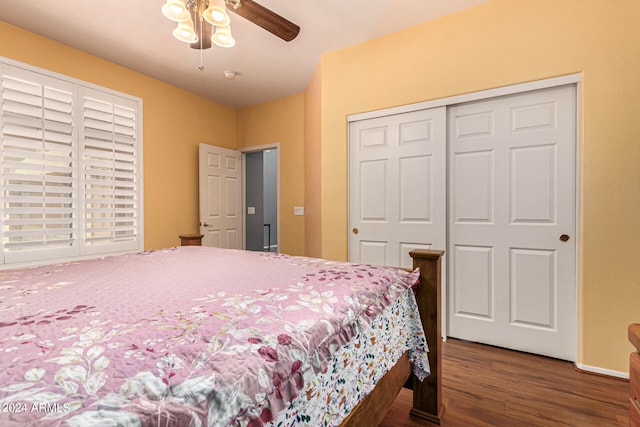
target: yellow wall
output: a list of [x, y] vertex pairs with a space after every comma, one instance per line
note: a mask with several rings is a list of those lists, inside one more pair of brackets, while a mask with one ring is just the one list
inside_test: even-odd
[[304, 206], [304, 130], [304, 94], [301, 93], [250, 107], [240, 109], [237, 116], [238, 130], [238, 148], [258, 146], [280, 142], [280, 203], [279, 207], [280, 221], [280, 234], [279, 251], [289, 254], [304, 255], [304, 238], [305, 216], [293, 216], [294, 206]]
[[322, 222], [321, 209], [322, 205], [321, 200], [321, 110], [321, 65], [319, 65], [310, 79], [305, 95], [305, 143], [304, 154], [305, 176], [305, 255], [312, 257], [322, 257], [322, 239], [321, 230]]
[[626, 339], [626, 324], [640, 320], [640, 272], [638, 268], [640, 227], [640, 60], [640, 2], [636, 0], [605, 1], [599, 0], [495, 0], [389, 36], [325, 55], [322, 59], [321, 145], [322, 257], [341, 260], [347, 259], [347, 115], [578, 72], [582, 73], [580, 147], [580, 223], [579, 296], [580, 305], [578, 362], [590, 366], [626, 372], [630, 347]]
[[202, 142], [235, 149], [236, 139], [236, 111], [193, 94], [101, 59], [7, 24], [0, 22], [0, 56], [16, 60], [139, 97], [143, 99], [144, 210], [145, 248], [150, 249], [180, 245], [178, 234], [198, 232], [198, 143]]

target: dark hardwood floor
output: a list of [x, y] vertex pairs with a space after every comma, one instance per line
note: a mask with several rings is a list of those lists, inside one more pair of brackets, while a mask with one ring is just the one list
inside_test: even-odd
[[[443, 400], [446, 408], [442, 420], [442, 426], [629, 426], [628, 409], [629, 383], [625, 380], [577, 372], [572, 363], [449, 338], [443, 345]], [[428, 422], [410, 418], [408, 414], [412, 403], [412, 395], [410, 390], [403, 389], [381, 425], [385, 427], [407, 427], [434, 426]]]

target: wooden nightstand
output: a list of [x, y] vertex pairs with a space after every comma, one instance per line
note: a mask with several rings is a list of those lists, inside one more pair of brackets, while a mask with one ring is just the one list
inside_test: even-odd
[[179, 235], [179, 237], [181, 241], [181, 246], [201, 246], [202, 244], [202, 238], [205, 236], [202, 234], [182, 234], [184, 235]]

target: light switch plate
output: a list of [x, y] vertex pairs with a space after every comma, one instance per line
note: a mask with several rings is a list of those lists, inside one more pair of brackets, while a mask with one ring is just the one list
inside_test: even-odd
[[294, 207], [294, 215], [297, 216], [303, 216], [304, 214], [304, 207]]
[[247, 214], [250, 215], [255, 215], [255, 207], [248, 207], [247, 210]]

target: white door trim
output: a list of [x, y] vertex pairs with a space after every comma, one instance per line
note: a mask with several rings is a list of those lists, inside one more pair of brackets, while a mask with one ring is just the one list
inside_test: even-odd
[[409, 112], [462, 103], [513, 94], [543, 89], [570, 84], [579, 84], [582, 76], [580, 73], [540, 80], [490, 89], [459, 95], [395, 107], [367, 112], [355, 114], [347, 116], [347, 121], [351, 122]]
[[246, 218], [247, 211], [246, 198], [246, 154], [249, 153], [267, 150], [271, 149], [275, 149], [277, 153], [277, 201], [277, 234], [278, 250], [280, 253], [281, 245], [281, 229], [280, 222], [281, 216], [280, 193], [280, 176], [281, 158], [280, 142], [276, 142], [272, 143], [254, 146], [238, 148], [238, 150], [241, 154], [242, 164], [242, 217], [243, 236], [245, 237], [243, 241], [243, 249], [246, 249]]
[[[348, 115], [347, 123], [374, 118], [439, 107], [503, 96], [559, 86], [572, 84], [576, 85], [575, 101], [576, 127], [575, 136], [576, 140], [575, 155], [576, 172], [575, 183], [575, 220], [576, 228], [575, 232], [576, 244], [576, 276], [575, 297], [577, 306], [575, 322], [576, 328], [576, 335], [574, 344], [576, 359], [579, 352], [579, 342], [581, 334], [581, 325], [579, 321], [580, 305], [580, 289], [581, 277], [580, 270], [581, 236], [581, 173], [582, 169], [581, 154], [581, 89], [582, 73], [575, 73], [562, 76], [501, 87], [411, 104], [384, 109]], [[447, 289], [442, 294], [442, 307], [447, 307], [448, 301]], [[447, 339], [448, 331], [444, 327], [442, 333], [443, 339]], [[443, 310], [443, 320], [446, 320], [446, 310]]]

